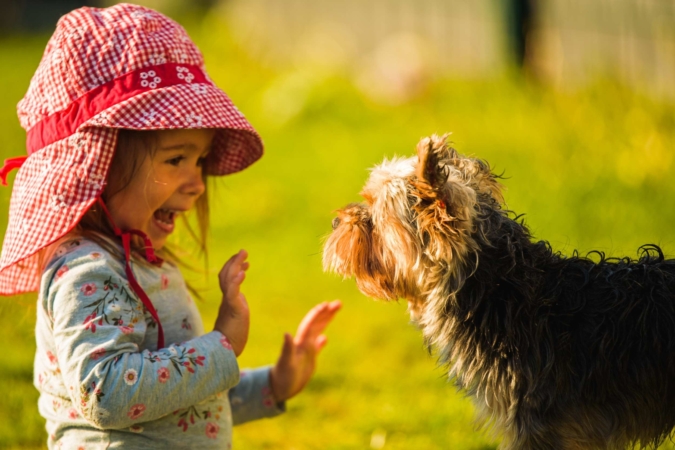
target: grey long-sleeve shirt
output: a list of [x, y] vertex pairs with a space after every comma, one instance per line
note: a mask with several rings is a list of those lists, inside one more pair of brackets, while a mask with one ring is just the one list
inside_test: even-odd
[[47, 420], [48, 446], [55, 449], [170, 448], [231, 449], [231, 425], [281, 413], [285, 407], [273, 401], [269, 384], [269, 367], [240, 373], [236, 358], [226, 338], [216, 331], [204, 334], [201, 318], [187, 290], [183, 277], [175, 266], [165, 262], [161, 267], [132, 263], [137, 280], [153, 303], [164, 330], [166, 348], [157, 351], [157, 325], [128, 284], [122, 263], [97, 244], [86, 240], [74, 240], [61, 246], [43, 274], [38, 299], [36, 334], [37, 346], [34, 368], [34, 382], [40, 393], [38, 404], [41, 415]]

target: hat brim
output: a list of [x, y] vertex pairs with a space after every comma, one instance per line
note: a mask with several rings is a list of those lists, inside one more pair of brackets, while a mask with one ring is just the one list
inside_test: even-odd
[[263, 153], [263, 144], [259, 135], [226, 94], [216, 86], [206, 83], [176, 85], [147, 91], [117, 104], [103, 111], [82, 124], [79, 129], [92, 126], [144, 130], [212, 128], [217, 130], [206, 164], [206, 175], [223, 175], [241, 171], [259, 159]]

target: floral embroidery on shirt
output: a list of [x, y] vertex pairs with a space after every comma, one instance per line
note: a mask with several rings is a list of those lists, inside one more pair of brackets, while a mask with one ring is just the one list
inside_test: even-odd
[[[106, 295], [83, 307], [87, 308], [94, 307], [94, 310], [84, 318], [85, 329], [90, 329], [92, 333], [96, 333], [96, 324], [103, 325], [103, 320], [108, 324], [119, 326], [121, 331], [125, 334], [130, 334], [133, 330], [133, 318], [130, 326], [125, 326], [122, 316], [123, 313], [133, 315], [136, 304], [139, 303], [119, 281], [110, 276], [103, 284], [103, 289]], [[96, 283], [87, 283], [81, 287], [81, 291], [87, 296], [93, 295], [97, 290]], [[127, 307], [123, 307], [125, 303]]]
[[200, 413], [194, 405], [187, 408], [181, 412], [181, 410], [174, 411], [174, 415], [178, 414], [179, 419], [176, 426], [182, 427], [184, 432], [186, 432], [190, 424], [195, 425], [195, 418], [201, 420], [205, 420], [212, 417], [213, 413], [211, 412], [210, 408], [205, 409]]
[[105, 355], [106, 351], [104, 348], [97, 348], [90, 354], [90, 358], [94, 360], [98, 360], [100, 358], [104, 355]]
[[162, 274], [161, 277], [161, 289], [164, 290], [168, 288], [169, 284], [169, 279], [167, 275], [166, 274]]
[[157, 323], [148, 310], [143, 305], [144, 318], [147, 328], [155, 328], [157, 327]]
[[233, 348], [230, 342], [227, 337], [223, 335], [220, 339], [220, 342], [223, 347], [229, 350], [232, 350]]
[[59, 278], [65, 274], [69, 269], [67, 265], [63, 265], [57, 270], [56, 274], [56, 278]]
[[146, 410], [146, 406], [144, 404], [138, 403], [140, 404], [136, 404], [131, 407], [127, 414], [129, 418], [133, 420], [137, 419], [142, 416], [145, 410]]
[[[96, 325], [95, 320], [97, 316], [95, 312], [85, 317], [83, 324], [85, 325], [85, 329], [90, 329], [92, 333], [96, 333]], [[98, 323], [102, 326], [102, 319], [99, 319]]]
[[182, 321], [181, 327], [182, 329], [191, 330], [192, 328], [191, 324], [189, 322], [187, 317], [185, 317]]
[[214, 439], [216, 439], [218, 434], [219, 429], [218, 425], [212, 422], [210, 422], [206, 424], [205, 434], [206, 432], [207, 437]]
[[81, 292], [86, 296], [90, 296], [94, 294], [97, 290], [95, 283], [85, 283], [80, 289]]
[[205, 356], [196, 354], [196, 349], [192, 348], [188, 349], [184, 347], [171, 346], [169, 349], [170, 356], [165, 353], [155, 352], [147, 352], [144, 358], [153, 363], [155, 362], [167, 360], [171, 363], [173, 368], [177, 371], [179, 375], [183, 376], [182, 369], [184, 368], [191, 373], [195, 373], [196, 366], [203, 366], [206, 358]]
[[100, 402], [101, 398], [105, 395], [97, 386], [95, 382], [92, 382], [90, 386], [84, 384], [80, 386], [80, 402], [83, 407], [87, 406], [91, 398], [92, 393], [98, 402]]
[[62, 244], [58, 248], [55, 252], [55, 257], [60, 257], [64, 255], [73, 248], [77, 247], [81, 244], [79, 240], [73, 240]]
[[158, 380], [160, 383], [164, 383], [168, 381], [170, 378], [170, 373], [167, 367], [161, 367], [157, 372], [158, 376]]
[[266, 386], [261, 389], [261, 393], [263, 397], [262, 401], [264, 406], [269, 408], [273, 406], [274, 404], [274, 400], [272, 395], [271, 390], [269, 387]]
[[57, 363], [57, 359], [51, 351], [47, 351], [46, 354], [47, 357], [49, 361], [52, 365], [56, 365]]
[[138, 374], [136, 370], [134, 369], [128, 369], [124, 374], [124, 380], [127, 385], [133, 385], [137, 382], [138, 378]]

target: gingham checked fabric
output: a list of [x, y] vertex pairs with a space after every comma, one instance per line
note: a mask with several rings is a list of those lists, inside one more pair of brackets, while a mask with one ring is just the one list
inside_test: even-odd
[[26, 94], [18, 106], [19, 121], [27, 131], [28, 157], [16, 176], [10, 203], [9, 221], [0, 259], [0, 294], [5, 296], [38, 289], [37, 252], [70, 231], [102, 192], [116, 143], [118, 129], [218, 128], [205, 168], [208, 175], [223, 175], [241, 170], [259, 159], [263, 150], [260, 137], [223, 91], [216, 87], [206, 74], [202, 55], [181, 26], [157, 12], [137, 5], [119, 4], [109, 8], [81, 8], [61, 17]]

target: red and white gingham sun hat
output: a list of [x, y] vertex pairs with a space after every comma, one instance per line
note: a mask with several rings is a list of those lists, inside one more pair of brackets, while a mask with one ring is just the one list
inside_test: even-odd
[[25, 96], [17, 106], [21, 126], [27, 130], [27, 156], [8, 160], [0, 174], [4, 180], [8, 171], [19, 166], [11, 196], [9, 220], [0, 258], [0, 296], [38, 290], [37, 252], [72, 230], [102, 192], [120, 129], [218, 128], [205, 168], [208, 175], [222, 175], [242, 170], [261, 157], [263, 149], [260, 137], [223, 91], [216, 87], [206, 74], [202, 55], [181, 26], [156, 11], [130, 4], [119, 4], [109, 8], [82, 8], [71, 12], [60, 19]]

